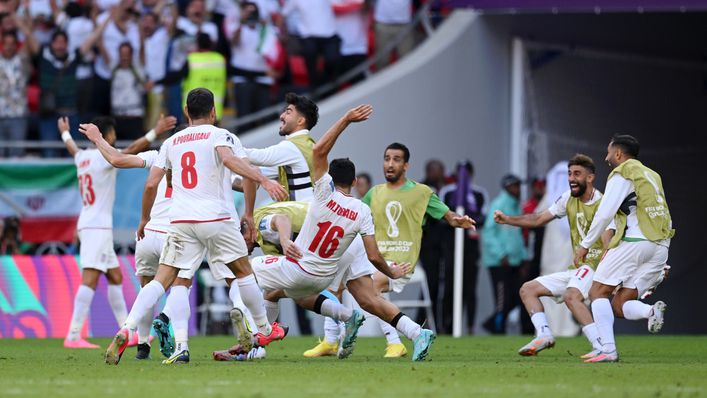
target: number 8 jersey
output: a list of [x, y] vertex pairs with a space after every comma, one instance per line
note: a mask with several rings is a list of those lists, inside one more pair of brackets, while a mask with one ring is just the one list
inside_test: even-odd
[[232, 197], [224, 182], [227, 171], [216, 151], [217, 147], [223, 146], [231, 148], [236, 156], [245, 158], [246, 154], [238, 138], [223, 129], [210, 125], [197, 125], [182, 130], [164, 142], [154, 166], [172, 170], [172, 178], [173, 196], [169, 214], [171, 223], [190, 223], [220, 221], [230, 219], [233, 213]]
[[330, 174], [326, 174], [314, 183], [314, 198], [310, 206], [300, 232], [295, 242], [303, 253], [303, 257], [299, 262], [300, 267], [307, 273], [317, 276], [330, 276], [336, 274], [338, 270], [337, 264], [357, 234], [364, 235], [374, 235], [374, 226], [369, 207], [359, 200], [336, 190]]
[[98, 149], [88, 149], [77, 152], [74, 159], [77, 169], [78, 180], [82, 203], [82, 207], [77, 226], [78, 230], [89, 228], [106, 229], [112, 229], [112, 214], [115, 195], [115, 187], [117, 170], [103, 158]]

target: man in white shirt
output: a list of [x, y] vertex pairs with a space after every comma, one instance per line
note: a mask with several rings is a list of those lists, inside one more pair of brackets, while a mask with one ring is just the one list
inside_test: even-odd
[[[339, 48], [340, 40], [336, 33], [336, 23], [331, 0], [288, 0], [284, 6], [282, 12], [286, 17], [296, 12], [299, 16], [297, 30], [301, 38], [302, 49], [301, 54], [305, 59], [309, 81], [310, 89], [314, 89], [334, 79], [336, 74], [340, 57]], [[323, 74], [318, 72], [317, 63], [319, 55], [323, 57], [325, 65]]]
[[[79, 187], [83, 205], [77, 226], [79, 239], [81, 243], [80, 258], [82, 273], [82, 283], [76, 293], [70, 327], [63, 346], [67, 348], [100, 348], [81, 338], [81, 332], [91, 304], [100, 275], [105, 274], [108, 281], [108, 299], [118, 324], [122, 324], [128, 315], [122, 290], [122, 276], [113, 246], [112, 223], [112, 211], [115, 195], [115, 186], [116, 170], [103, 157], [97, 149], [80, 150], [70, 135], [68, 118], [60, 118], [58, 122], [59, 131], [67, 149], [74, 158], [77, 168]], [[98, 125], [107, 142], [112, 143], [116, 138], [113, 118], [94, 118], [94, 123]], [[125, 153], [135, 153], [147, 147], [158, 135], [154, 131], [137, 140], [124, 150]]]
[[[340, 53], [341, 53], [340, 66], [340, 74], [343, 74], [365, 62], [368, 57], [369, 8], [364, 0], [335, 0], [333, 4], [336, 19], [337, 33], [341, 40]], [[362, 72], [347, 81], [353, 84], [363, 80], [366, 76], [365, 72]]]
[[[374, 8], [375, 34], [376, 57], [381, 56], [385, 48], [396, 39], [399, 34], [408, 28], [412, 20], [412, 0], [376, 0]], [[395, 48], [399, 60], [414, 48], [415, 44], [414, 30], [409, 32]], [[391, 57], [389, 53], [376, 64], [376, 70], [381, 70], [391, 63]]]
[[186, 11], [186, 16], [180, 17], [178, 18], [176, 28], [191, 36], [196, 37], [199, 32], [207, 33], [213, 43], [218, 42], [218, 26], [206, 18], [207, 14], [205, 2], [204, 0], [191, 0], [188, 5]]
[[[641, 147], [637, 139], [629, 135], [615, 135], [608, 145], [606, 161], [613, 169], [608, 179], [604, 196], [589, 229], [575, 252], [574, 263], [578, 264], [586, 258], [590, 249], [614, 218], [618, 228], [625, 229], [618, 246], [608, 251], [597, 267], [592, 286], [589, 293], [593, 317], [598, 329], [602, 345], [601, 353], [584, 362], [617, 362], [619, 358], [613, 331], [614, 315], [621, 316], [631, 320], [648, 319], [648, 330], [654, 334], [662, 328], [666, 304], [660, 300], [652, 306], [637, 300], [655, 289], [664, 277], [664, 268], [667, 261], [670, 242], [674, 231], [660, 175], [642, 164], [637, 158]], [[621, 286], [610, 304], [609, 298], [615, 291], [617, 286]]]
[[[239, 140], [227, 131], [213, 126], [215, 119], [214, 95], [209, 91], [198, 87], [188, 94], [185, 110], [191, 126], [169, 138], [162, 146], [159, 159], [151, 171], [146, 184], [143, 199], [142, 219], [138, 231], [138, 238], [143, 239], [159, 183], [168, 170], [172, 170], [173, 201], [170, 211], [171, 228], [164, 246], [155, 278], [141, 290], [122, 328], [118, 331], [106, 353], [106, 364], [118, 364], [132, 332], [136, 330], [138, 322], [172, 284], [181, 270], [194, 271], [200, 264], [205, 253], [213, 263], [224, 263], [236, 275], [238, 284], [231, 284], [231, 290], [240, 290], [243, 301], [252, 314], [259, 332], [257, 336], [259, 341], [267, 343], [284, 338], [285, 330], [275, 323], [272, 327], [267, 321], [262, 294], [253, 274], [247, 255], [247, 249], [231, 210], [233, 204], [224, 185], [225, 168], [261, 184], [274, 200], [282, 200], [287, 196], [283, 187], [265, 177], [249, 164]], [[239, 343], [248, 350], [252, 347], [252, 336], [241, 308], [232, 309], [232, 319], [238, 323]], [[186, 345], [181, 351], [179, 346], [173, 355], [182, 358], [169, 363], [187, 362], [189, 355]]]
[[145, 126], [152, 126], [159, 118], [160, 113], [164, 113], [164, 86], [160, 81], [164, 79], [166, 74], [167, 51], [169, 47], [170, 36], [166, 27], [162, 26], [160, 22], [160, 17], [154, 12], [147, 12], [142, 15], [140, 20], [141, 40], [140, 54], [141, 64], [143, 65], [146, 79], [147, 102], [145, 120]]

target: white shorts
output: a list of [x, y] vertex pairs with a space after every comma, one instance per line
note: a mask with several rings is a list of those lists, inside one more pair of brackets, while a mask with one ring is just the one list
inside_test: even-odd
[[608, 286], [620, 286], [630, 289], [637, 289], [640, 297], [649, 290], [653, 290], [662, 281], [663, 270], [668, 258], [668, 246], [649, 241], [630, 242], [622, 241], [617, 247], [609, 250], [598, 266], [594, 278], [598, 282]]
[[283, 290], [288, 298], [297, 299], [317, 294], [326, 289], [331, 285], [336, 275], [321, 277], [306, 272], [297, 264], [287, 259], [283, 256], [259, 256], [252, 259], [252, 267], [259, 286], [266, 292], [273, 291]]
[[166, 239], [160, 259], [160, 263], [180, 269], [179, 278], [191, 279], [202, 262], [205, 255], [208, 257], [211, 270], [216, 279], [222, 279], [226, 277], [233, 278], [233, 274], [225, 265], [248, 255], [246, 244], [239, 230], [236, 222], [231, 220], [213, 222], [197, 223], [182, 223], [172, 224], [171, 230]]
[[98, 229], [86, 228], [78, 231], [79, 239], [81, 243], [80, 250], [80, 264], [83, 269], [89, 268], [98, 270], [104, 273], [109, 269], [120, 267], [114, 250], [113, 235], [112, 229]]
[[373, 275], [377, 269], [369, 261], [361, 240], [355, 239], [341, 258], [338, 264], [339, 270], [332, 283], [331, 290], [338, 291], [342, 284], [345, 286], [347, 282], [361, 277]]
[[594, 271], [591, 267], [585, 264], [576, 269], [571, 269], [550, 274], [538, 277], [535, 280], [549, 290], [554, 297], [555, 301], [559, 303], [563, 302], [563, 296], [566, 290], [572, 287], [578, 289], [581, 293], [584, 299], [587, 299], [593, 281]]
[[135, 276], [154, 276], [156, 273], [159, 266], [160, 258], [167, 235], [167, 233], [146, 229], [144, 238], [140, 240], [136, 241], [135, 252], [136, 271]]

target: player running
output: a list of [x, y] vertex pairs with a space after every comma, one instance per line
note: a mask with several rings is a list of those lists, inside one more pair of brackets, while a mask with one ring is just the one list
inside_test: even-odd
[[[70, 133], [68, 118], [64, 117], [59, 119], [57, 125], [69, 154], [73, 156], [76, 165], [80, 192], [82, 200], [82, 207], [77, 226], [80, 243], [80, 263], [82, 270], [82, 281], [75, 295], [72, 317], [67, 336], [64, 342], [64, 348], [100, 348], [81, 337], [81, 331], [85, 322], [101, 274], [105, 274], [108, 281], [108, 301], [118, 324], [122, 324], [128, 314], [122, 289], [122, 276], [113, 246], [112, 215], [115, 193], [116, 170], [105, 160], [97, 149], [80, 150]], [[158, 136], [172, 128], [174, 124], [162, 119], [155, 128], [123, 150], [124, 153], [134, 154], [148, 147]], [[116, 139], [114, 118], [106, 117], [93, 119], [107, 141], [112, 144]], [[131, 340], [131, 345], [137, 343]]]
[[[394, 143], [387, 147], [384, 153], [384, 172], [387, 183], [374, 186], [361, 201], [369, 205], [375, 221], [375, 235], [378, 247], [387, 262], [410, 263], [413, 267], [408, 274], [401, 278], [394, 280], [377, 271], [373, 277], [376, 290], [383, 293], [391, 291], [401, 292], [411, 277], [418, 259], [423, 226], [427, 215], [436, 219], [444, 219], [453, 227], [468, 229], [474, 228], [475, 222], [469, 216], [460, 216], [451, 211], [428, 186], [408, 179], [405, 174], [409, 167], [410, 152], [404, 144]], [[407, 350], [401, 342], [395, 327], [395, 322], [389, 323], [384, 320], [378, 320], [387, 340], [387, 344], [385, 358], [401, 357], [407, 354]], [[336, 336], [330, 335], [337, 329], [333, 327], [325, 327], [325, 340], [311, 350], [318, 351], [328, 351], [332, 349], [331, 345], [327, 346], [327, 341], [336, 341]]]
[[[588, 297], [594, 273], [611, 235], [607, 234], [604, 239], [605, 245], [598, 241], [591, 247], [585, 260], [577, 268], [572, 264], [568, 270], [538, 277], [525, 283], [521, 288], [519, 294], [536, 330], [536, 337], [518, 351], [521, 356], [534, 356], [544, 349], [554, 347], [555, 341], [546, 318], [540, 297], [553, 297], [559, 302], [564, 302], [582, 327], [582, 331], [592, 346], [593, 351], [581, 358], [585, 359], [596, 354], [601, 348], [597, 329], [590, 312], [584, 302]], [[572, 245], [575, 249], [589, 228], [601, 200], [602, 193], [593, 186], [595, 175], [595, 166], [591, 158], [585, 155], [577, 154], [568, 161], [568, 181], [570, 189], [562, 194], [550, 208], [540, 213], [517, 216], [509, 216], [500, 211], [494, 212], [494, 221], [499, 224], [505, 224], [525, 228], [535, 228], [543, 226], [555, 219], [566, 217], [569, 224]]]
[[[261, 292], [252, 273], [244, 240], [238, 229], [238, 223], [232, 219], [230, 208], [232, 200], [224, 186], [225, 168], [260, 183], [276, 201], [286, 198], [286, 193], [280, 185], [267, 179], [248, 163], [240, 141], [225, 130], [212, 126], [215, 120], [214, 97], [208, 89], [196, 88], [188, 94], [185, 110], [189, 120], [189, 127], [174, 135], [163, 144], [157, 162], [151, 169], [143, 197], [142, 219], [138, 231], [138, 239], [145, 237], [145, 229], [155, 198], [158, 185], [168, 169], [172, 170], [173, 199], [169, 214], [171, 226], [160, 260], [160, 265], [154, 280], [149, 283], [141, 290], [123, 327], [118, 331], [106, 353], [106, 364], [118, 364], [131, 333], [136, 330], [137, 323], [173, 283], [180, 270], [196, 270], [206, 253], [213, 263], [224, 263], [237, 277], [239, 282], [230, 289], [239, 289], [246, 306], [250, 309], [259, 332], [258, 337], [262, 345], [284, 338], [284, 329], [277, 325], [271, 326], [267, 321]], [[241, 345], [250, 347], [252, 337], [244, 319], [243, 310], [237, 307], [233, 310], [240, 314], [238, 333]]]
[[[619, 358], [613, 330], [614, 313], [631, 320], [648, 319], [648, 330], [654, 334], [662, 328], [666, 304], [660, 300], [651, 306], [638, 300], [645, 292], [653, 290], [662, 280], [671, 239], [675, 234], [660, 175], [637, 160], [640, 145], [637, 139], [629, 135], [615, 135], [608, 144], [606, 161], [613, 169], [608, 178], [605, 194], [588, 231], [576, 251], [574, 260], [575, 264], [581, 263], [609, 223], [617, 216], [617, 227], [625, 222], [625, 230], [617, 247], [608, 251], [597, 267], [590, 293], [592, 313], [597, 326], [602, 347], [600, 353], [584, 362], [617, 362]], [[621, 287], [610, 304], [609, 299], [617, 286]]]

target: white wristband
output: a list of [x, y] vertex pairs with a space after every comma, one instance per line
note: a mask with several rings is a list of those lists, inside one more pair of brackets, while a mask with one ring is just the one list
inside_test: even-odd
[[64, 143], [65, 143], [70, 140], [72, 140], [72, 137], [69, 131], [68, 130], [63, 132], [62, 131], [61, 137]]
[[154, 129], [152, 129], [147, 133], [146, 133], [144, 137], [147, 141], [151, 143], [155, 141], [157, 137], [157, 135]]

